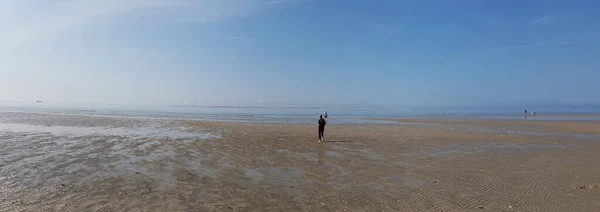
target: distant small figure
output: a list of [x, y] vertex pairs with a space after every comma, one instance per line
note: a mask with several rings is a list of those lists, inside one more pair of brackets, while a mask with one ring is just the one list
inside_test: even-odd
[[535, 116], [536, 114], [535, 110], [534, 112], [533, 110], [532, 115]]
[[322, 115], [320, 115], [320, 118], [318, 122], [318, 128], [319, 140], [318, 142], [320, 143], [324, 141], [324, 134], [325, 126], [327, 122], [327, 112], [325, 112], [324, 116]]
[[43, 101], [38, 100], [37, 103], [41, 103]]
[[528, 114], [528, 112], [526, 108], [525, 110], [525, 113], [524, 113], [526, 117]]

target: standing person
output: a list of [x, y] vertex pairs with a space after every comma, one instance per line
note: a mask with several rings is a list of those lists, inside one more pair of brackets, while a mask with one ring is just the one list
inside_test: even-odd
[[325, 126], [327, 122], [327, 112], [325, 112], [325, 116], [323, 118], [323, 115], [320, 115], [320, 120], [319, 118], [318, 125], [319, 143], [324, 141], [324, 134]]
[[526, 108], [525, 110], [525, 116], [529, 115], [528, 114], [528, 112]]

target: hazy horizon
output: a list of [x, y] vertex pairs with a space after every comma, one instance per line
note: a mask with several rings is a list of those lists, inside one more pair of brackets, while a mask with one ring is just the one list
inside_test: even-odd
[[4, 0], [0, 5], [0, 100], [43, 103], [149, 105], [261, 105], [310, 106], [357, 105], [401, 107], [479, 107], [506, 106], [527, 108], [554, 104], [567, 105], [600, 105], [599, 84], [600, 72], [600, 1], [577, 1], [485, 1], [469, 0], [447, 1], [432, 0], [418, 1], [264, 0], [47, 0]]
[[525, 109], [542, 111], [549, 110], [567, 112], [581, 110], [586, 110], [600, 112], [600, 103], [562, 103], [540, 102], [516, 103], [492, 104], [449, 106], [423, 105], [425, 106], [389, 105], [363, 104], [308, 104], [296, 103], [298, 104], [264, 102], [260, 104], [253, 103], [247, 104], [243, 104], [239, 102], [232, 104], [135, 104], [101, 103], [62, 102], [61, 102], [13, 101], [0, 100], [0, 107], [51, 108], [94, 109], [156, 109], [160, 112], [160, 108], [233, 108], [254, 108], [305, 109], [331, 109], [335, 112], [335, 109], [355, 109], [365, 108], [374, 109], [379, 108], [383, 109], [406, 110], [426, 110], [442, 112], [446, 112], [449, 110], [476, 110], [503, 111], [514, 110], [515, 113], [520, 113]]

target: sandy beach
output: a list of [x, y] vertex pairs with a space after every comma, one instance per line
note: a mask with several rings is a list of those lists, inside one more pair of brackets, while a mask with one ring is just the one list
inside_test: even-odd
[[229, 122], [40, 114], [3, 113], [0, 134], [0, 211], [600, 211], [600, 121], [530, 121], [431, 119], [397, 119], [398, 124], [331, 124], [327, 126], [325, 143], [317, 143], [316, 124], [280, 124]]

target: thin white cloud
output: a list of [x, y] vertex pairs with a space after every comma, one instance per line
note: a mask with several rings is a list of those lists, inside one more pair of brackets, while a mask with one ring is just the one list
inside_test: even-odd
[[577, 45], [582, 43], [576, 42], [555, 42], [551, 43], [542, 43], [532, 44], [514, 45], [491, 48], [475, 50], [468, 52], [460, 53], [449, 59], [449, 61], [454, 62], [469, 58], [474, 55], [484, 54], [491, 53], [505, 53], [517, 51], [525, 51], [535, 49], [555, 47], [562, 46]]
[[[50, 0], [1, 0], [0, 5], [0, 34], [2, 34], [0, 45], [5, 44], [16, 45], [38, 39], [57, 35], [70, 30], [77, 30], [95, 27], [106, 23], [117, 24], [125, 24], [133, 20], [149, 22], [181, 21], [206, 22], [211, 22], [244, 16], [252, 12], [261, 10], [267, 5], [274, 2], [263, 0], [72, 0], [68, 1]], [[291, 0], [281, 1], [277, 3], [283, 3]]]
[[550, 16], [545, 16], [529, 20], [530, 27], [531, 26], [535, 28], [543, 28], [552, 26], [565, 23], [571, 20], [571, 17], [566, 15], [548, 15]]
[[[17, 100], [48, 100], [74, 102], [149, 103], [160, 101], [185, 102], [201, 101], [199, 96], [224, 96], [235, 86], [224, 85], [227, 78], [217, 72], [228, 69], [220, 66], [220, 61], [209, 61], [197, 62], [185, 57], [180, 56], [188, 53], [175, 47], [160, 48], [150, 47], [136, 43], [128, 43], [128, 39], [121, 39], [117, 36], [127, 27], [137, 25], [156, 26], [183, 25], [182, 20], [192, 22], [197, 28], [199, 24], [209, 22], [214, 23], [240, 18], [264, 11], [273, 6], [266, 0], [0, 0], [0, 77], [0, 99]], [[193, 68], [195, 75], [202, 76], [192, 80], [185, 76], [164, 74], [167, 71], [191, 73]], [[254, 39], [232, 36], [228, 39], [252, 41]], [[161, 33], [181, 34], [178, 26], [175, 30]], [[210, 54], [211, 50], [198, 50], [199, 54]], [[179, 95], [186, 97], [182, 99], [165, 98]], [[135, 35], [143, 36], [142, 32], [136, 32]], [[212, 97], [208, 101], [220, 100]], [[222, 79], [218, 83], [215, 79]]]
[[8, 42], [14, 45], [39, 38], [50, 36], [69, 29], [88, 27], [103, 19], [115, 18], [126, 13], [156, 7], [177, 6], [176, 2], [167, 3], [166, 1], [154, 0], [145, 1], [139, 0], [127, 1], [111, 0], [101, 1], [97, 0], [89, 1], [78, 0], [70, 1], [54, 1], [44, 2], [43, 7], [35, 6], [36, 3], [41, 5], [41, 1], [29, 1], [30, 5], [25, 5], [19, 0], [9, 0], [4, 2], [4, 6], [8, 6], [14, 9], [8, 12], [9, 15], [8, 20], [15, 20], [8, 22], [4, 22], [0, 29], [3, 35], [3, 42]]
[[554, 47], [558, 46], [575, 45], [579, 43], [575, 42], [557, 42], [555, 43], [547, 43], [531, 44], [517, 45], [509, 46], [505, 46], [494, 48], [479, 50], [475, 52], [477, 52], [481, 53], [486, 52], [497, 52], [510, 51], [523, 50], [539, 48]]
[[307, 1], [311, 1], [309, 0], [270, 0], [266, 2], [268, 3], [266, 4], [276, 4], [287, 3], [292, 2]]
[[262, 42], [258, 39], [248, 37], [240, 36], [235, 36], [225, 35], [224, 37], [230, 40], [242, 41], [243, 42], [257, 43]]

